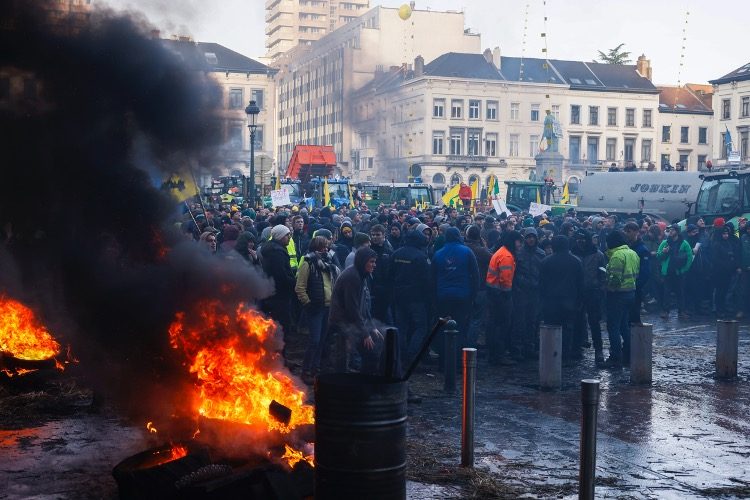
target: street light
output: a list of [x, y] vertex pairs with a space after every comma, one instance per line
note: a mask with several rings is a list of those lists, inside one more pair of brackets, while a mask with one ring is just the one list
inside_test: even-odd
[[248, 127], [250, 131], [250, 170], [251, 188], [249, 196], [249, 206], [253, 208], [255, 207], [255, 197], [256, 193], [255, 176], [254, 153], [255, 137], [257, 126], [256, 122], [260, 109], [257, 105], [255, 100], [251, 100], [245, 110], [248, 117]]

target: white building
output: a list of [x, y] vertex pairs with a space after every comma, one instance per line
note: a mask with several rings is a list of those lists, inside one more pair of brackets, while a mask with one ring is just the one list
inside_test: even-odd
[[634, 66], [621, 66], [582, 62], [505, 57], [497, 50], [483, 53], [446, 53], [425, 66], [418, 57], [413, 70], [403, 67], [379, 75], [354, 95], [354, 129], [360, 162], [355, 177], [372, 181], [407, 180], [409, 175], [420, 175], [425, 181], [437, 186], [473, 181], [477, 176], [484, 187], [490, 174], [496, 174], [500, 180], [526, 180], [535, 167], [546, 109], [561, 122], [564, 135], [559, 144], [559, 151], [566, 159], [567, 177], [582, 177], [587, 169], [601, 169], [613, 162], [623, 165], [630, 161], [642, 166], [655, 159], [656, 118], [658, 91], [646, 76], [651, 72], [646, 59], [639, 60], [640, 74]]
[[309, 45], [341, 26], [354, 19], [369, 8], [369, 0], [266, 0], [265, 4], [266, 38], [267, 58], [274, 60], [287, 51], [299, 45]]
[[709, 104], [709, 100], [699, 93], [708, 89], [701, 90], [701, 86], [689, 85], [683, 87], [669, 86], [660, 86], [658, 122], [659, 139], [657, 143], [658, 167], [667, 164], [677, 168], [678, 162], [683, 169], [690, 171], [701, 170], [705, 168], [706, 162], [712, 158], [712, 149], [713, 112]]
[[733, 149], [739, 152], [743, 162], [750, 163], [750, 62], [718, 79], [710, 81], [714, 88], [713, 103], [714, 114], [713, 127], [716, 139], [713, 145], [713, 157], [719, 160], [715, 164], [720, 163], [727, 158], [727, 152], [725, 146], [725, 133], [729, 132], [733, 145]]
[[250, 175], [250, 133], [245, 109], [250, 100], [255, 100], [260, 109], [255, 137], [255, 163], [256, 185], [261, 186], [270, 184], [270, 179], [273, 169], [274, 136], [273, 132], [275, 95], [274, 76], [276, 70], [218, 44], [214, 43], [194, 42], [188, 39], [170, 40], [166, 39], [162, 42], [171, 50], [178, 54], [187, 65], [197, 71], [204, 71], [217, 81], [223, 90], [220, 118], [222, 122], [224, 141], [218, 164], [203, 166], [200, 185], [209, 185], [211, 175]]
[[340, 173], [350, 176], [352, 163], [359, 164], [359, 157], [352, 154], [351, 112], [354, 108], [351, 96], [353, 92], [372, 80], [377, 73], [413, 60], [419, 53], [431, 60], [451, 50], [479, 53], [480, 49], [480, 37], [464, 28], [464, 13], [414, 10], [409, 20], [402, 20], [395, 8], [376, 7], [309, 46], [298, 46], [277, 60], [280, 70], [277, 76], [277, 162], [283, 173], [296, 144], [332, 145], [337, 155]]

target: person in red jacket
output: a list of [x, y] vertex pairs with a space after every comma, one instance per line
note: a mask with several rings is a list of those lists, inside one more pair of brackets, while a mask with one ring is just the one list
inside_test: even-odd
[[488, 333], [487, 344], [489, 352], [489, 363], [494, 364], [510, 365], [515, 363], [507, 355], [511, 342], [511, 322], [513, 306], [512, 295], [512, 286], [516, 265], [515, 255], [521, 248], [524, 240], [518, 231], [508, 231], [503, 237], [503, 244], [491, 258], [486, 277], [486, 284], [488, 288], [489, 307], [491, 312], [491, 321], [492, 329]]
[[470, 208], [472, 197], [472, 189], [466, 183], [461, 183], [459, 190], [459, 198], [462, 202], [465, 210], [469, 210]]

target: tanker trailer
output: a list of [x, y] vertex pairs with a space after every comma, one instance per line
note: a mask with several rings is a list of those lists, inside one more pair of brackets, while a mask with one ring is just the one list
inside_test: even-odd
[[605, 212], [622, 216], [650, 215], [667, 221], [682, 220], [691, 207], [695, 204], [702, 181], [698, 172], [660, 172], [640, 171], [638, 172], [595, 172], [588, 175], [581, 181], [578, 191], [578, 201], [577, 212], [595, 214]]

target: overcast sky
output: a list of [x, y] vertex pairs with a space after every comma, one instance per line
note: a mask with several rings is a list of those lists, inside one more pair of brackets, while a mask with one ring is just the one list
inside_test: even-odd
[[[544, 18], [546, 9], [548, 51], [550, 58], [590, 61], [597, 57], [597, 52], [625, 43], [624, 49], [631, 52], [633, 61], [643, 53], [652, 61], [654, 83], [661, 84], [692, 83], [704, 83], [711, 79], [718, 78], [750, 61], [748, 46], [748, 20], [750, 16], [750, 0], [724, 0], [717, 2], [706, 0], [547, 0], [545, 8], [543, 0], [417, 0], [416, 9], [449, 10], [463, 10], [466, 15], [466, 27], [481, 34], [483, 48], [499, 46], [504, 55], [518, 56], [522, 54], [525, 11], [529, 10], [525, 57], [542, 57]], [[264, 0], [96, 0], [97, 4], [107, 3], [119, 9], [130, 8], [144, 12], [149, 20], [162, 30], [162, 37], [174, 34], [188, 34], [198, 41], [216, 42], [255, 59], [264, 54]], [[404, 0], [370, 0], [371, 6], [380, 5], [398, 7]], [[685, 32], [684, 64], [680, 73], [680, 65], [683, 42], [683, 28]]]

